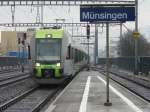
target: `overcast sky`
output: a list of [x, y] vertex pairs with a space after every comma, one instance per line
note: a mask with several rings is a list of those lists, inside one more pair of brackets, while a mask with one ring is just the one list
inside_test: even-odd
[[[55, 22], [55, 19], [61, 18], [62, 19], [66, 19], [66, 22], [78, 22], [80, 21], [79, 17], [80, 13], [79, 11], [79, 7], [71, 7], [60, 6], [62, 7], [54, 6], [45, 6], [44, 9], [44, 22]], [[37, 7], [33, 6], [34, 7], [27, 6], [29, 7], [24, 7], [20, 6], [22, 7], [16, 7], [15, 12], [15, 22], [36, 22], [37, 14]], [[150, 0], [139, 0], [139, 29], [146, 28], [150, 28], [150, 21], [149, 23], [150, 17]], [[11, 21], [11, 8], [9, 7], [0, 7], [0, 23], [10, 23]], [[111, 28], [111, 32], [110, 32], [112, 37], [115, 37], [119, 35], [119, 27], [114, 27], [116, 28]], [[133, 29], [134, 27], [134, 22], [129, 22], [125, 24], [129, 29]], [[98, 42], [102, 42], [99, 44], [99, 48], [101, 46], [104, 46], [105, 42], [105, 38], [100, 38], [104, 41], [99, 40], [101, 41]], [[1, 28], [0, 30], [6, 30], [9, 28]], [[114, 33], [114, 31], [118, 31], [118, 33]], [[126, 31], [125, 28], [124, 31]], [[98, 29], [101, 30], [103, 29]], [[104, 36], [106, 35], [101, 35]], [[144, 33], [146, 33], [145, 31]], [[115, 30], [112, 30], [113, 29]]]
[[[44, 7], [44, 22], [54, 22], [55, 19], [60, 18], [66, 19], [67, 21], [72, 22], [72, 20], [74, 21], [78, 21], [78, 23], [80, 19], [79, 18], [80, 13], [79, 12], [79, 7], [71, 7], [59, 6], [61, 7], [55, 6], [47, 6], [49, 7]], [[31, 7], [30, 6], [26, 7], [20, 6], [22, 7], [16, 7], [15, 14], [15, 22], [36, 22], [37, 10], [37, 8], [35, 6]], [[150, 25], [146, 22], [149, 22], [150, 18], [150, 12], [149, 14], [150, 8], [150, 0], [139, 0], [139, 23], [140, 27], [142, 27], [146, 25]], [[2, 23], [7, 22], [11, 22], [11, 12], [10, 7], [0, 7], [0, 22]]]

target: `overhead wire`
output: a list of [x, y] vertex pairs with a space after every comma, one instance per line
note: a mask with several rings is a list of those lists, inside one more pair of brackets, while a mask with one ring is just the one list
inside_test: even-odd
[[[12, 26], [14, 26], [15, 20], [15, 7], [16, 9], [15, 5], [11, 5], [11, 9], [12, 19]], [[15, 32], [16, 31], [16, 27], [14, 27]]]
[[32, 14], [34, 10], [34, 6], [32, 5], [31, 5], [30, 11]]
[[61, 18], [53, 8], [54, 7], [49, 7], [47, 8], [51, 9], [51, 11], [56, 17]]
[[40, 12], [39, 9], [40, 11], [40, 6], [38, 4], [37, 6], [37, 10], [36, 19], [36, 23], [40, 23]]

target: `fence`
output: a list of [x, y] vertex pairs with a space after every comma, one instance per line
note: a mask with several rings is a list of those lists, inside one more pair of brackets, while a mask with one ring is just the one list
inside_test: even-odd
[[[134, 61], [135, 63], [134, 57], [119, 57], [115, 58], [110, 58], [110, 63], [111, 65], [115, 65], [122, 69], [123, 69], [133, 72], [134, 70]], [[150, 57], [138, 57], [138, 68], [139, 72], [146, 74], [149, 74], [150, 68]], [[102, 65], [104, 65], [106, 62], [106, 58], [99, 58], [98, 63]]]

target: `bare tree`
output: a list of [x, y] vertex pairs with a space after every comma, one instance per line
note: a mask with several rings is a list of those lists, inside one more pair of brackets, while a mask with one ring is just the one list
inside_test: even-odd
[[[135, 45], [134, 38], [132, 36], [132, 32], [128, 32], [124, 34], [122, 38], [120, 38], [120, 40], [118, 44], [118, 46], [119, 52], [118, 52], [120, 56], [134, 56], [134, 43]], [[150, 47], [150, 43], [145, 39], [143, 35], [140, 35], [139, 39], [138, 40], [138, 56], [149, 56], [150, 52], [149, 54]]]

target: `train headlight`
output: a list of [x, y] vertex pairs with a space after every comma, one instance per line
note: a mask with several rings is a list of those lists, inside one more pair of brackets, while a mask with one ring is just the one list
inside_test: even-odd
[[59, 67], [60, 67], [60, 63], [57, 63], [56, 66]]
[[36, 63], [36, 66], [40, 66], [40, 63]]

